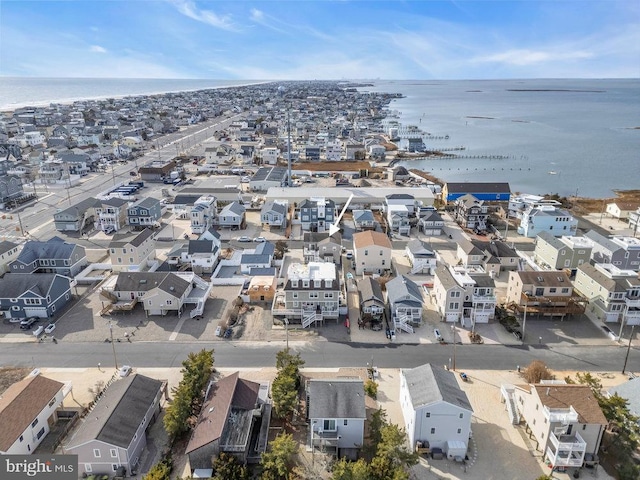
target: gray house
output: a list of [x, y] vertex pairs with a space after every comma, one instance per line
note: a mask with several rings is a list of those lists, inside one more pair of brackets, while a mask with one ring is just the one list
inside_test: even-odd
[[191, 469], [211, 469], [212, 458], [223, 452], [234, 455], [243, 462], [259, 461], [260, 455], [265, 451], [271, 410], [268, 401], [268, 386], [239, 378], [239, 373], [235, 373], [209, 384], [201, 411], [185, 452], [188, 456]]
[[536, 238], [536, 245], [534, 253], [534, 261], [541, 266], [549, 266], [550, 268], [558, 270], [567, 268], [572, 270], [585, 263], [589, 263], [591, 256], [594, 242], [585, 237], [556, 237], [546, 231], [541, 231]]
[[263, 226], [266, 226], [280, 228], [285, 228], [287, 223], [286, 221], [287, 215], [287, 205], [285, 204], [273, 201], [267, 201], [263, 206], [261, 210], [261, 222]]
[[253, 274], [253, 270], [256, 269], [268, 268], [272, 266], [272, 262], [275, 251], [275, 246], [270, 242], [263, 242], [258, 245], [252, 253], [244, 253], [241, 257], [241, 272], [244, 274]]
[[370, 276], [366, 276], [358, 280], [359, 309], [360, 313], [359, 325], [365, 326], [368, 322], [372, 325], [378, 324], [384, 319], [385, 303], [381, 287], [379, 282]]
[[301, 223], [303, 231], [322, 232], [329, 229], [330, 225], [334, 223], [335, 217], [335, 203], [332, 199], [318, 198], [311, 198], [303, 201], [299, 206]]
[[310, 433], [309, 437], [311, 450], [317, 449], [333, 453], [339, 458], [346, 457], [353, 460], [357, 459], [359, 451], [363, 444], [364, 436], [364, 425], [366, 418], [364, 388], [362, 379], [334, 378], [310, 379], [307, 386], [308, 418], [310, 422]]
[[65, 209], [59, 209], [54, 215], [54, 222], [56, 230], [63, 232], [67, 231], [82, 232], [92, 229], [94, 225], [96, 213], [96, 208], [101, 208], [101, 202], [93, 197], [89, 197], [72, 206]]
[[56, 273], [74, 278], [88, 263], [84, 247], [66, 242], [60, 238], [55, 236], [45, 242], [37, 241], [27, 241], [24, 245], [22, 250], [15, 261], [9, 265], [9, 272], [19, 274], [46, 273]]
[[140, 460], [147, 443], [146, 431], [149, 426], [154, 423], [160, 411], [162, 395], [166, 388], [166, 383], [138, 374], [117, 380], [109, 386], [85, 419], [80, 427], [67, 443], [65, 453], [78, 455], [79, 475], [97, 473], [112, 475], [124, 468], [126, 475], [136, 475]]
[[41, 318], [51, 318], [67, 304], [71, 298], [71, 292], [70, 279], [60, 274], [46, 273], [34, 273], [30, 275], [13, 274], [9, 273], [0, 278], [0, 309], [3, 313], [5, 318], [25, 318], [33, 316]]
[[149, 227], [159, 226], [162, 215], [162, 207], [160, 202], [161, 201], [155, 198], [148, 197], [140, 200], [127, 208], [127, 223], [134, 228], [139, 229]]
[[304, 243], [303, 252], [304, 257], [307, 262], [315, 261], [320, 262], [329, 262], [341, 265], [342, 243], [342, 238], [340, 233], [336, 233], [330, 237], [329, 232], [305, 232], [303, 238]]
[[245, 216], [246, 208], [238, 202], [232, 202], [224, 207], [219, 213], [216, 219], [218, 226], [222, 228], [243, 228], [245, 223]]
[[401, 275], [394, 278], [386, 284], [387, 300], [390, 310], [391, 319], [396, 327], [406, 329], [407, 324], [420, 325], [421, 323], [423, 306], [424, 302], [420, 288], [417, 284], [405, 276]]
[[624, 270], [628, 269], [636, 271], [640, 270], [640, 240], [633, 237], [624, 237], [616, 236], [608, 238], [600, 234], [593, 230], [585, 233], [585, 237], [593, 241], [592, 258], [593, 262], [598, 263], [610, 263], [616, 267]]
[[352, 212], [353, 220], [355, 225], [355, 229], [358, 231], [371, 230], [375, 229], [376, 223], [372, 210], [366, 209], [364, 210], [353, 210]]
[[25, 196], [22, 181], [19, 176], [11, 175], [4, 175], [0, 180], [0, 208], [13, 207], [22, 203]]

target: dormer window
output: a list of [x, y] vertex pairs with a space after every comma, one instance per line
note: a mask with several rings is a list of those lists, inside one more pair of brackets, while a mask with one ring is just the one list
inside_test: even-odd
[[296, 278], [295, 280], [292, 280], [292, 287], [294, 288], [298, 288], [299, 286], [299, 282]]
[[314, 280], [314, 288], [320, 288], [321, 286], [321, 280]]
[[309, 286], [309, 280], [303, 280], [303, 288], [308, 288]]

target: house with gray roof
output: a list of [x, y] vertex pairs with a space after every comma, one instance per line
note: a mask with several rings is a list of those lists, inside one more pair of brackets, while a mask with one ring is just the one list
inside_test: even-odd
[[267, 201], [261, 209], [260, 218], [263, 227], [268, 226], [268, 227], [283, 228], [287, 226], [287, 202], [271, 201]]
[[316, 449], [334, 454], [339, 458], [346, 457], [353, 460], [357, 459], [359, 452], [363, 445], [364, 437], [364, 425], [366, 418], [364, 387], [362, 379], [344, 378], [323, 378], [321, 379], [310, 379], [307, 384], [308, 417], [310, 428], [309, 440], [312, 451]]
[[426, 236], [438, 236], [442, 234], [444, 226], [444, 221], [441, 215], [432, 207], [421, 207], [418, 211], [418, 230], [423, 232]]
[[369, 209], [359, 210], [357, 209], [352, 211], [353, 219], [356, 231], [374, 230], [376, 226], [376, 222], [372, 211]]
[[135, 229], [142, 229], [148, 227], [159, 227], [162, 216], [162, 206], [159, 199], [150, 197], [146, 197], [139, 200], [127, 208], [127, 224]]
[[156, 248], [156, 236], [154, 230], [146, 228], [139, 232], [116, 234], [108, 245], [108, 249], [112, 266], [112, 271], [116, 272], [125, 271], [141, 271], [147, 269], [155, 258]]
[[608, 238], [591, 229], [590, 231], [585, 234], [585, 237], [593, 241], [592, 260], [595, 263], [609, 263], [620, 269], [640, 271], [640, 239], [633, 237], [613, 236]]
[[436, 365], [426, 364], [412, 369], [402, 369], [400, 377], [400, 392], [399, 399], [411, 448], [418, 446], [441, 449], [448, 458], [465, 457], [471, 433], [471, 425], [473, 410], [466, 393], [460, 388], [454, 373]]
[[101, 207], [101, 202], [93, 197], [89, 197], [68, 208], [62, 209], [58, 209], [54, 215], [54, 223], [56, 230], [63, 232], [67, 231], [78, 232], [83, 232], [94, 228], [96, 213], [96, 209]]
[[368, 322], [372, 326], [383, 321], [385, 310], [385, 305], [383, 293], [379, 282], [370, 276], [365, 276], [358, 280], [357, 284], [359, 300], [359, 313], [360, 311], [359, 325], [365, 326]]
[[303, 239], [303, 254], [306, 262], [330, 262], [339, 265], [341, 264], [342, 246], [342, 237], [339, 232], [329, 235], [329, 232], [304, 232]]
[[387, 299], [387, 303], [390, 309], [390, 317], [396, 327], [408, 330], [407, 325], [420, 325], [422, 321], [422, 314], [424, 303], [420, 287], [414, 282], [404, 275], [399, 275], [386, 283]]
[[426, 246], [425, 243], [418, 239], [411, 239], [408, 243], [405, 249], [406, 254], [410, 262], [412, 268], [411, 271], [412, 274], [424, 273], [433, 275], [433, 273], [436, 267], [436, 255], [434, 251]]
[[59, 274], [51, 273], [33, 273], [29, 275], [7, 273], [0, 280], [0, 308], [5, 318], [26, 318], [32, 316], [43, 318], [53, 318], [56, 313], [63, 309], [72, 297], [70, 278]]
[[[617, 395], [627, 400], [628, 404], [628, 408], [631, 414], [640, 417], [640, 377], [634, 377], [616, 386], [610, 388], [606, 393], [610, 396]], [[638, 423], [640, 427], [640, 419]]]
[[235, 228], [240, 229], [245, 228], [245, 220], [246, 208], [240, 202], [234, 201], [221, 209], [215, 220], [216, 223], [219, 228]]
[[101, 205], [95, 209], [96, 213], [95, 228], [104, 232], [113, 229], [113, 231], [118, 231], [126, 225], [127, 217], [127, 207], [128, 203], [126, 200], [119, 198], [109, 198], [101, 201]]
[[202, 314], [205, 304], [211, 290], [211, 285], [192, 272], [150, 272], [120, 272], [114, 284], [106, 284], [102, 287], [101, 296], [112, 302], [104, 311], [117, 310], [121, 311], [132, 310], [138, 302], [142, 304], [147, 316], [152, 315], [164, 316], [170, 313], [174, 313], [181, 316], [185, 309], [187, 304], [196, 304], [195, 308], [189, 312], [192, 318]]
[[146, 431], [156, 420], [160, 412], [162, 398], [166, 388], [166, 383], [140, 374], [135, 374], [117, 380], [106, 388], [94, 407], [85, 417], [81, 425], [66, 443], [65, 453], [78, 456], [78, 474], [106, 473], [112, 475], [124, 468], [126, 476], [135, 476], [140, 468], [140, 461], [147, 443]]
[[9, 266], [9, 272], [17, 274], [48, 273], [55, 273], [66, 276], [73, 277], [79, 273], [88, 263], [84, 247], [72, 243], [68, 243], [55, 235], [47, 241], [35, 241], [31, 240], [26, 242], [17, 258]]
[[519, 234], [529, 238], [535, 238], [541, 231], [546, 231], [557, 237], [568, 235], [575, 235], [577, 231], [578, 221], [571, 213], [566, 210], [550, 205], [538, 205], [529, 208], [524, 212], [517, 230]]
[[283, 167], [261, 167], [256, 172], [251, 179], [249, 184], [251, 192], [265, 192], [272, 187], [284, 187], [287, 183], [288, 175], [287, 168]]
[[586, 237], [574, 237], [568, 236], [556, 237], [546, 231], [542, 231], [536, 237], [534, 254], [533, 258], [536, 263], [543, 267], [549, 267], [552, 269], [569, 269], [574, 270], [584, 263], [589, 263], [591, 256], [594, 242]]
[[243, 462], [259, 463], [260, 455], [266, 450], [271, 411], [271, 406], [268, 399], [268, 386], [240, 378], [237, 372], [209, 384], [199, 416], [185, 451], [192, 471], [202, 469], [211, 471], [212, 459], [223, 453], [233, 454]]
[[190, 240], [185, 251], [182, 254], [180, 259], [182, 264], [190, 264], [193, 272], [197, 274], [209, 274], [214, 272], [219, 262], [219, 258], [221, 245], [220, 240], [215, 238], [211, 240], [207, 239]]
[[274, 245], [270, 242], [263, 242], [258, 244], [254, 250], [246, 250], [241, 257], [241, 272], [244, 274], [250, 274], [255, 269], [268, 268], [272, 266], [272, 262], [275, 251]]

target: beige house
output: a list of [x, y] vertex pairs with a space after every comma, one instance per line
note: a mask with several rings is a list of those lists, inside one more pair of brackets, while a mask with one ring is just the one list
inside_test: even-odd
[[587, 299], [574, 292], [573, 286], [567, 274], [563, 271], [510, 271], [507, 292], [507, 303], [521, 313], [526, 310], [529, 314], [533, 314], [545, 316], [558, 316], [563, 317], [567, 315], [580, 314], [584, 313]]
[[21, 250], [21, 246], [17, 244], [10, 241], [0, 241], [0, 277], [9, 271], [9, 264], [10, 264], [17, 259]]
[[274, 276], [255, 276], [251, 278], [246, 294], [249, 296], [249, 302], [252, 304], [268, 302], [270, 305], [273, 301], [277, 286], [277, 278]]
[[388, 236], [380, 232], [368, 231], [353, 233], [354, 254], [355, 270], [357, 275], [376, 273], [379, 274], [391, 269], [391, 256], [392, 246]]
[[589, 386], [559, 383], [548, 383], [521, 385], [503, 385], [501, 391], [513, 423], [525, 422], [526, 430], [533, 438], [537, 450], [542, 452], [545, 458], [554, 468], [581, 467], [587, 463], [597, 463], [597, 455], [607, 423], [606, 419]]
[[116, 234], [108, 246], [113, 272], [132, 271], [141, 271], [147, 269], [149, 262], [155, 259], [155, 253], [156, 243], [155, 234], [152, 229], [146, 228], [141, 231], [136, 233]]

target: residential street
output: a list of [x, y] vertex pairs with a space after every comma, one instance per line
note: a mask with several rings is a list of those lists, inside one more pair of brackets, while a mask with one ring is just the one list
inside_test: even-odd
[[[457, 370], [471, 369], [512, 370], [518, 366], [525, 366], [533, 360], [541, 359], [553, 370], [602, 371], [621, 371], [627, 350], [626, 346], [582, 346], [578, 345], [553, 347], [537, 346], [520, 347], [497, 345], [457, 345], [455, 350]], [[367, 344], [339, 343], [316, 340], [312, 342], [290, 342], [290, 348], [300, 351], [308, 367], [366, 366], [370, 362], [382, 368], [411, 368], [427, 363], [447, 365], [454, 352], [452, 345], [426, 344]], [[286, 346], [284, 342], [238, 342], [219, 343], [191, 342], [126, 342], [114, 344], [118, 365], [126, 364], [138, 367], [178, 367], [189, 352], [205, 348], [215, 348], [215, 364], [220, 367], [251, 368], [270, 367], [274, 365], [276, 352]], [[53, 367], [92, 367], [100, 363], [105, 366], [114, 364], [114, 355], [111, 343], [3, 343], [0, 352], [0, 366]], [[640, 372], [640, 351], [636, 348], [631, 348], [626, 371]]]

